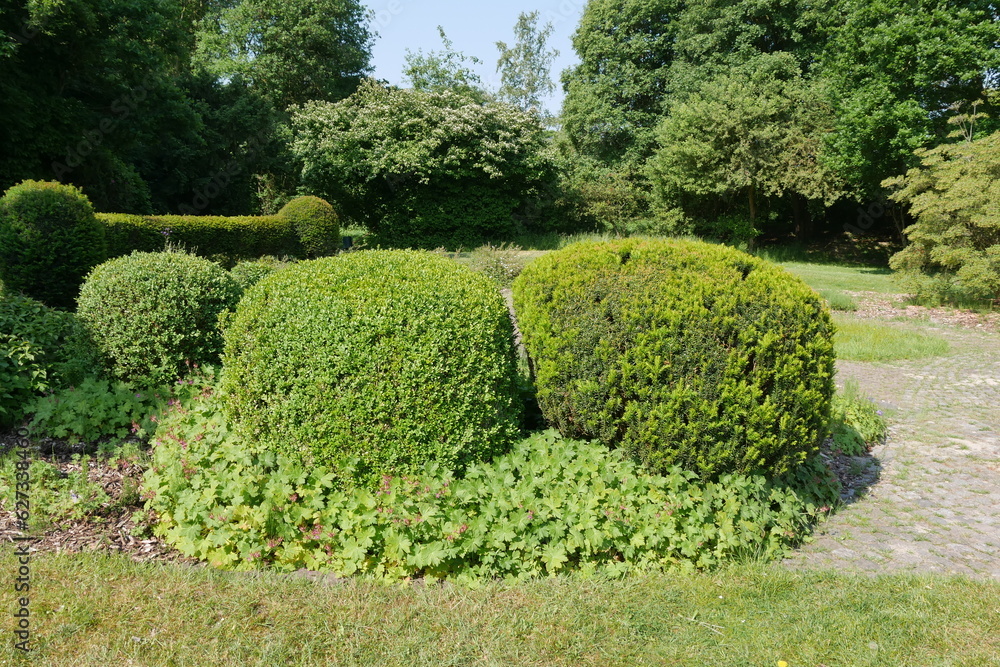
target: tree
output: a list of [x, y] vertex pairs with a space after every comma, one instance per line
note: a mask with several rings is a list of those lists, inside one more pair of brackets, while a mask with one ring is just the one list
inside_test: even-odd
[[302, 182], [306, 189], [327, 199], [348, 217], [364, 225], [383, 242], [398, 246], [435, 247], [477, 246], [485, 240], [507, 240], [518, 231], [517, 215], [555, 178], [552, 165], [546, 154], [544, 132], [536, 117], [503, 103], [478, 104], [454, 92], [435, 93], [387, 88], [367, 79], [355, 94], [339, 103], [312, 102], [294, 112], [292, 150], [303, 165]]
[[958, 3], [916, 0], [838, 0], [837, 13], [843, 18], [830, 27], [825, 49], [819, 55], [816, 70], [831, 87], [838, 124], [827, 140], [827, 162], [850, 186], [856, 199], [878, 199], [883, 196], [882, 181], [918, 165], [916, 150], [942, 142], [948, 133], [945, 111], [956, 102], [980, 98], [989, 84], [989, 77], [1000, 68], [1000, 26], [993, 1], [980, 0]]
[[809, 74], [827, 36], [830, 23], [838, 17], [831, 11], [837, 0], [706, 0], [686, 5], [676, 20], [675, 56], [670, 73], [670, 100], [682, 100], [685, 95], [696, 90], [704, 82], [727, 72], [731, 67], [741, 67], [763, 54], [787, 53], [794, 57], [805, 76]]
[[148, 170], [166, 151], [197, 143], [198, 119], [178, 82], [186, 67], [186, 37], [176, 3], [153, 0], [68, 0], [61, 2], [5, 1], [0, 12], [0, 31], [13, 36], [0, 55], [0, 167], [0, 189], [25, 179], [59, 180], [81, 186], [99, 211], [150, 211], [162, 187]]
[[659, 149], [648, 165], [655, 198], [663, 209], [681, 208], [697, 218], [699, 211], [690, 205], [706, 197], [729, 204], [724, 207], [714, 206], [704, 218], [734, 210], [747, 212], [750, 228], [746, 233], [753, 236], [765, 198], [789, 195], [830, 204], [842, 194], [835, 179], [821, 161], [822, 135], [833, 123], [829, 106], [824, 104], [822, 92], [802, 77], [792, 56], [784, 53], [759, 56], [742, 68], [708, 81], [684, 102], [674, 107], [658, 128]]
[[515, 45], [509, 46], [503, 41], [495, 42], [500, 54], [497, 64], [497, 70], [501, 75], [501, 86], [497, 97], [525, 111], [535, 110], [544, 116], [541, 98], [554, 92], [555, 86], [550, 77], [551, 66], [553, 61], [559, 54], [558, 50], [546, 50], [546, 44], [554, 29], [551, 22], [539, 29], [538, 25], [539, 11], [528, 13], [521, 13], [515, 26]]
[[421, 49], [414, 53], [407, 48], [405, 60], [406, 64], [403, 74], [415, 91], [441, 93], [448, 91], [467, 97], [479, 103], [485, 103], [492, 97], [484, 88], [480, 78], [468, 64], [479, 65], [483, 62], [474, 56], [468, 56], [455, 50], [452, 41], [448, 39], [442, 26], [437, 27], [444, 49], [441, 51], [432, 51], [426, 54]]
[[196, 63], [224, 82], [240, 77], [251, 88], [270, 100], [278, 110], [312, 100], [337, 101], [351, 94], [364, 76], [371, 72], [371, 50], [374, 36], [367, 27], [372, 14], [357, 0], [226, 0], [213, 7], [201, 22]]
[[593, 157], [610, 166], [626, 165], [629, 170], [636, 171], [655, 148], [654, 129], [662, 115], [662, 102], [668, 91], [669, 71], [674, 58], [675, 20], [684, 4], [681, 0], [590, 0], [586, 6], [579, 26], [573, 37], [573, 46], [582, 62], [563, 73], [562, 80], [566, 95], [561, 116], [564, 129], [576, 148], [583, 154]]
[[971, 113], [955, 115], [950, 119], [961, 127], [951, 136], [959, 141], [915, 151], [921, 165], [911, 169], [903, 176], [887, 179], [883, 185], [893, 190], [892, 199], [908, 207], [916, 222], [903, 230], [910, 244], [891, 258], [890, 266], [900, 273], [907, 288], [921, 296], [939, 299], [968, 298], [1000, 300], [1000, 148], [1000, 131], [977, 139], [974, 130], [975, 122], [982, 118], [974, 104]]

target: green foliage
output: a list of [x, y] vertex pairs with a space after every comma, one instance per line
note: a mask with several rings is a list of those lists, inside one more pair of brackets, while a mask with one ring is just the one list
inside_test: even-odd
[[265, 255], [288, 256], [304, 256], [304, 249], [301, 240], [291, 220], [280, 215], [266, 216], [145, 216], [121, 214], [98, 214], [97, 218], [104, 225], [108, 242], [109, 257], [119, 257], [135, 252], [161, 252], [167, 244], [180, 245], [201, 256], [213, 258], [231, 266], [241, 259], [253, 259]]
[[[111, 501], [101, 482], [89, 480], [90, 457], [74, 455], [69, 472], [63, 473], [58, 466], [43, 460], [31, 460], [28, 470], [32, 484], [30, 499], [30, 529], [43, 530], [54, 524], [63, 524], [88, 518]], [[17, 491], [16, 478], [18, 458], [11, 453], [0, 458], [0, 505], [10, 509], [16, 506]]]
[[341, 248], [341, 238], [338, 217], [332, 206], [322, 199], [312, 196], [302, 196], [291, 200], [279, 211], [278, 216], [288, 221], [298, 236], [306, 258], [312, 258], [333, 255]]
[[835, 446], [848, 456], [861, 456], [874, 445], [881, 443], [888, 436], [888, 425], [883, 413], [872, 400], [862, 396], [855, 381], [848, 381], [843, 390], [835, 395], [832, 403], [830, 428]]
[[473, 464], [461, 480], [435, 464], [409, 477], [385, 477], [377, 490], [338, 490], [335, 474], [321, 467], [304, 466], [270, 450], [260, 451], [229, 431], [213, 397], [173, 410], [157, 432], [153, 461], [142, 486], [147, 509], [159, 519], [153, 531], [184, 553], [221, 568], [247, 570], [269, 566], [284, 571], [306, 568], [344, 576], [361, 575], [392, 581], [407, 577], [444, 578], [472, 586], [498, 578], [518, 580], [571, 572], [617, 576], [648, 570], [689, 570], [710, 568], [738, 558], [779, 558], [803, 538], [837, 496], [836, 479], [814, 459], [784, 480], [769, 482], [761, 477], [728, 475], [705, 485], [675, 467], [663, 475], [648, 475], [617, 453], [599, 445], [564, 440], [552, 431], [527, 438], [494, 462]]
[[83, 378], [93, 360], [93, 355], [83, 331], [73, 314], [48, 308], [40, 303], [22, 295], [0, 291], [0, 426], [6, 427], [20, 420], [25, 414], [25, 407], [35, 395], [78, 381]]
[[[821, 162], [822, 137], [834, 124], [830, 108], [823, 100], [823, 91], [803, 78], [793, 58], [787, 54], [758, 56], [745, 66], [709, 80], [671, 110], [657, 129], [659, 148], [647, 166], [655, 200], [660, 208], [682, 208], [694, 218], [704, 208], [706, 197], [746, 203], [745, 208], [737, 204], [732, 233], [737, 237], [752, 238], [765, 197], [780, 197], [788, 193], [830, 204], [842, 195], [834, 175]], [[749, 226], [739, 225], [745, 214], [749, 215]], [[721, 216], [710, 216], [717, 223]]]
[[264, 278], [280, 268], [279, 264], [260, 261], [245, 261], [237, 264], [230, 270], [230, 274], [240, 287], [241, 292], [245, 292]]
[[662, 114], [661, 105], [674, 55], [675, 23], [672, 19], [680, 12], [682, 4], [676, 0], [590, 0], [586, 6], [579, 26], [573, 37], [573, 45], [581, 63], [563, 73], [562, 80], [566, 95], [561, 118], [565, 129], [575, 147], [583, 154], [613, 166], [623, 163], [634, 168], [641, 164], [654, 150], [653, 131]]
[[145, 390], [130, 383], [108, 380], [91, 376], [81, 382], [45, 396], [36, 398], [27, 405], [26, 410], [32, 416], [31, 429], [36, 436], [56, 438], [74, 443], [99, 443], [102, 447], [114, 448], [131, 436], [145, 441], [156, 429], [156, 425], [168, 407], [189, 402], [215, 382], [215, 369], [210, 366], [194, 369], [186, 378], [177, 380], [174, 384]]
[[77, 314], [96, 345], [105, 366], [114, 377], [145, 387], [154, 387], [171, 382], [195, 365], [217, 362], [222, 348], [222, 338], [218, 328], [218, 319], [223, 312], [234, 308], [241, 295], [239, 285], [228, 272], [210, 261], [179, 251], [172, 250], [159, 253], [136, 253], [108, 261], [93, 270], [81, 290]]
[[817, 446], [827, 423], [833, 371], [832, 323], [818, 296], [802, 282], [773, 265], [733, 249], [693, 241], [628, 239], [602, 243], [579, 243], [533, 261], [514, 283], [514, 303], [525, 346], [534, 364], [539, 404], [546, 418], [567, 437], [593, 438], [622, 450], [656, 472], [677, 464], [707, 479], [729, 472], [779, 474], [800, 465]]
[[81, 186], [98, 210], [147, 212], [151, 199], [158, 202], [174, 194], [192, 168], [191, 149], [200, 143], [197, 112], [182, 89], [186, 42], [192, 17], [182, 17], [181, 3], [156, 0], [73, 0], [60, 1], [6, 0], [0, 10], [0, 35], [18, 35], [11, 58], [0, 58], [0, 114], [6, 129], [0, 137], [0, 191], [26, 178], [59, 180]]
[[919, 297], [942, 300], [983, 299], [1000, 300], [1000, 213], [996, 205], [1000, 195], [1000, 131], [977, 139], [970, 136], [970, 140], [941, 145], [931, 150], [918, 151], [922, 166], [910, 170], [905, 176], [887, 180], [885, 186], [896, 188], [892, 198], [908, 207], [916, 222], [904, 230], [910, 244], [891, 258], [890, 266], [898, 272], [902, 286]]
[[338, 104], [311, 103], [296, 112], [292, 122], [296, 134], [292, 149], [303, 164], [302, 186], [334, 202], [345, 216], [366, 226], [383, 244], [406, 247], [476, 247], [485, 241], [510, 239], [517, 230], [516, 218], [556, 177], [546, 152], [543, 131], [536, 118], [502, 103], [474, 104], [461, 95], [386, 88], [368, 79], [353, 96]]
[[437, 29], [444, 47], [442, 51], [432, 51], [426, 54], [420, 48], [416, 53], [406, 49], [404, 76], [414, 90], [431, 93], [440, 93], [451, 92], [479, 104], [489, 102], [492, 96], [483, 88], [481, 79], [467, 63], [474, 65], [483, 64], [480, 59], [455, 51], [452, 41], [448, 39], [443, 28], [439, 25]]
[[483, 274], [495, 281], [502, 288], [509, 288], [516, 277], [521, 273], [527, 260], [519, 254], [521, 249], [516, 245], [501, 244], [496, 246], [487, 244], [479, 247], [471, 253], [468, 265], [473, 270]]
[[128, 383], [111, 381], [89, 376], [79, 384], [46, 396], [37, 398], [26, 407], [27, 412], [33, 415], [31, 426], [34, 432], [39, 435], [66, 440], [72, 443], [86, 442], [91, 443], [108, 437], [121, 441], [132, 434], [142, 437], [153, 432], [157, 415], [166, 405], [168, 390], [144, 391]]
[[501, 84], [497, 97], [525, 111], [533, 110], [544, 116], [541, 98], [554, 92], [556, 87], [550, 77], [551, 66], [554, 59], [559, 56], [559, 50], [546, 50], [546, 44], [553, 32], [553, 26], [551, 22], [538, 29], [539, 11], [534, 11], [529, 13], [521, 12], [514, 29], [516, 41], [511, 47], [501, 41], [496, 42], [496, 46], [500, 53], [496, 69], [501, 75]]
[[842, 1], [826, 35], [824, 48], [817, 58], [817, 68], [831, 89], [837, 120], [836, 130], [827, 137], [826, 163], [848, 183], [857, 197], [882, 198], [882, 181], [918, 165], [913, 150], [939, 142], [947, 132], [946, 115], [940, 112], [957, 102], [980, 99], [990, 79], [984, 74], [1000, 67], [1000, 52], [994, 46], [1000, 39], [1000, 23], [996, 19], [995, 4], [986, 0], [971, 0], [961, 3], [924, 3], [917, 0], [874, 0], [866, 2]]
[[350, 94], [363, 76], [370, 72], [371, 49], [375, 35], [368, 29], [366, 7], [355, 0], [301, 0], [291, 4], [277, 0], [245, 0], [233, 3], [205, 4], [209, 9], [199, 27], [196, 62], [219, 79], [234, 79], [245, 81], [251, 89], [267, 98], [280, 111], [293, 104], [300, 104], [310, 100], [339, 100]]
[[[224, 387], [229, 413], [237, 430], [263, 449], [282, 453], [309, 466], [328, 465], [338, 472], [338, 483], [376, 486], [384, 474], [410, 473], [431, 459], [447, 469], [458, 470], [507, 449], [518, 428], [516, 363], [510, 317], [495, 283], [446, 258], [414, 251], [364, 251], [297, 264], [267, 277], [246, 294], [225, 329]], [[356, 470], [345, 472], [354, 458]]]
[[7, 190], [0, 200], [0, 276], [8, 290], [18, 290], [50, 306], [71, 309], [86, 272], [107, 258], [103, 227], [96, 221], [89, 201], [78, 188], [51, 182], [41, 182], [28, 180]]

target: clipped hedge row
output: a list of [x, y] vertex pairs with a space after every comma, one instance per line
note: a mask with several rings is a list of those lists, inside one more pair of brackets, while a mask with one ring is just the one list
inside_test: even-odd
[[287, 256], [305, 256], [304, 248], [293, 225], [285, 218], [278, 216], [146, 216], [126, 214], [108, 214], [99, 213], [96, 218], [105, 225], [108, 254], [111, 258], [127, 255], [134, 251], [147, 252], [163, 251], [167, 241], [203, 256], [218, 258], [233, 263], [239, 259], [260, 257], [264, 255]]
[[364, 251], [337, 257], [302, 262], [269, 275], [247, 291], [225, 329], [223, 386], [229, 413], [238, 432], [261, 446], [310, 465], [327, 465], [342, 473], [340, 482], [376, 488], [384, 475], [410, 474], [430, 460], [457, 471], [506, 449], [519, 429], [520, 407], [512, 324], [500, 293], [489, 279], [447, 258], [417, 251]]
[[815, 451], [827, 425], [833, 388], [833, 324], [819, 297], [800, 280], [772, 264], [730, 248], [695, 241], [626, 239], [621, 241], [575, 244], [530, 263], [514, 284], [514, 302], [524, 343], [534, 365], [540, 406], [545, 417], [567, 437], [596, 439], [621, 449], [653, 471], [664, 471], [676, 464], [707, 479], [729, 472], [779, 474], [795, 468]]
[[340, 248], [340, 234], [338, 218], [332, 206], [320, 198], [306, 196], [293, 199], [278, 214], [269, 216], [220, 216], [97, 214], [97, 218], [104, 226], [109, 258], [126, 255], [134, 251], [153, 252], [163, 250], [167, 242], [181, 246], [198, 255], [220, 260], [231, 266], [241, 259], [255, 259], [262, 256], [316, 257], [334, 254]]

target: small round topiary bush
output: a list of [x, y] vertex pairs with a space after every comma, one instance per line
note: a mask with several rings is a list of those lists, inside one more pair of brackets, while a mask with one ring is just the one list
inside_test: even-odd
[[726, 472], [780, 474], [802, 463], [816, 449], [826, 427], [833, 390], [833, 325], [819, 297], [805, 284], [776, 266], [730, 248], [695, 241], [626, 239], [618, 241], [578, 243], [533, 261], [514, 283], [514, 304], [523, 340], [533, 364], [539, 404], [545, 417], [567, 437], [597, 439], [624, 451], [658, 473], [676, 464], [707, 479]]
[[304, 262], [269, 275], [247, 292], [226, 328], [223, 380], [228, 415], [245, 439], [309, 465], [329, 466], [341, 485], [377, 488], [384, 476], [418, 472], [430, 460], [458, 473], [472, 462], [487, 459], [507, 448], [517, 432], [520, 411], [511, 320], [497, 287], [488, 279], [446, 258], [415, 251], [367, 251]]
[[332, 205], [319, 197], [311, 196], [302, 196], [291, 200], [279, 211], [278, 215], [292, 221], [307, 257], [312, 258], [334, 255], [340, 248], [341, 240], [338, 217]]
[[89, 200], [78, 188], [56, 182], [42, 182], [29, 180], [10, 188], [0, 199], [0, 277], [9, 289], [19, 291], [52, 307], [72, 309], [82, 282], [88, 271], [106, 259], [104, 228], [97, 220]]
[[217, 362], [222, 349], [222, 338], [218, 328], [219, 314], [236, 307], [242, 292], [236, 280], [224, 269], [208, 260], [180, 251], [173, 250], [159, 253], [135, 253], [106, 262], [93, 270], [84, 283], [79, 297], [78, 316], [90, 334], [109, 371], [118, 378], [146, 386], [156, 386], [173, 380], [186, 372], [188, 364]]

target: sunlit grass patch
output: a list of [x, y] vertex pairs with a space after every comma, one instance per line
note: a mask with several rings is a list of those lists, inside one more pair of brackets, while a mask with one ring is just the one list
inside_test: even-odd
[[854, 361], [887, 361], [907, 359], [917, 359], [944, 355], [949, 352], [949, 344], [944, 338], [901, 325], [889, 325], [860, 319], [847, 315], [835, 315], [834, 319], [837, 329], [834, 339], [835, 348], [838, 359]]

